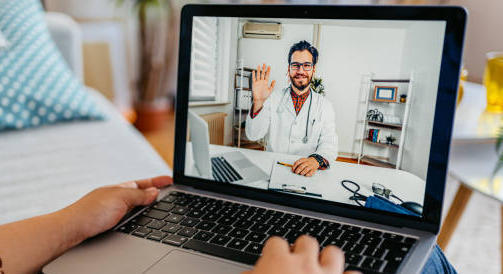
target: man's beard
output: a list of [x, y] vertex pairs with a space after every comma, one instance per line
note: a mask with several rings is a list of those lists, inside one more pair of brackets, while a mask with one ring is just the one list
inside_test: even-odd
[[305, 84], [297, 84], [295, 80], [295, 75], [294, 77], [290, 76], [290, 80], [293, 86], [299, 90], [300, 91], [302, 91], [310, 85], [311, 79], [313, 77], [307, 76], [306, 75], [307, 81], [307, 83]]

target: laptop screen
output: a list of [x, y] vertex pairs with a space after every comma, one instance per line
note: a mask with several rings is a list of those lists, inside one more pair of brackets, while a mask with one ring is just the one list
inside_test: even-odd
[[417, 216], [421, 216], [425, 197], [426, 181], [446, 25], [446, 21], [365, 20], [209, 17], [193, 17], [190, 67], [188, 123], [184, 176], [208, 179], [216, 184], [233, 184], [270, 191]]

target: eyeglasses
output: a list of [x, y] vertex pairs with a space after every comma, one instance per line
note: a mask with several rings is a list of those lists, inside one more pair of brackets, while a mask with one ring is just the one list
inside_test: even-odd
[[301, 65], [305, 72], [306, 71], [311, 71], [313, 67], [313, 63], [309, 62], [301, 63], [297, 62], [294, 62], [290, 63], [290, 69], [293, 70], [299, 70]]

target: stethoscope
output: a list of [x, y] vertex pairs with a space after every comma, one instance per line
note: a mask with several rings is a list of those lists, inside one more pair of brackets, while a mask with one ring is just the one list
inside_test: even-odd
[[308, 141], [308, 127], [310, 119], [310, 111], [312, 103], [312, 96], [313, 98], [312, 92], [310, 95], [309, 93], [310, 100], [307, 117], [306, 124], [305, 135], [303, 139], [303, 143], [306, 144]]

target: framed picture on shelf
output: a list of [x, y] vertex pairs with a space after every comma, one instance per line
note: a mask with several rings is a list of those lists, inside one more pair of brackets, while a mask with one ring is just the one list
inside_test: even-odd
[[374, 101], [383, 102], [396, 102], [397, 97], [397, 93], [398, 87], [394, 86], [375, 86], [373, 99]]

